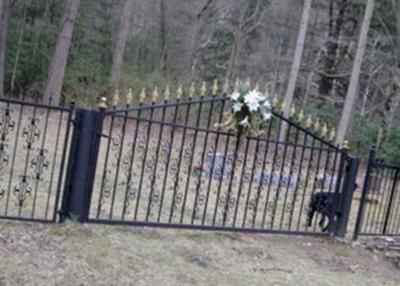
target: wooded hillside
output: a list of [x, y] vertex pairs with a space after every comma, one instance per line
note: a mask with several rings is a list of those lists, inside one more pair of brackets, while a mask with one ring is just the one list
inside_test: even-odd
[[[293, 98], [293, 103], [337, 128], [341, 119], [349, 124], [340, 125], [344, 131], [342, 139], [349, 139], [354, 151], [366, 154], [371, 144], [380, 144], [387, 158], [400, 161], [400, 118], [399, 114], [400, 96], [400, 0], [304, 0], [84, 0], [1, 0], [0, 35], [0, 93], [10, 97], [24, 97], [63, 103], [75, 100], [81, 105], [93, 105], [98, 96], [110, 96], [116, 88], [124, 92], [131, 87], [136, 94], [145, 86], [197, 82], [251, 77], [255, 81], [273, 83], [273, 91], [281, 97]], [[349, 103], [355, 103], [344, 108], [346, 95]], [[357, 75], [357, 62], [360, 69]], [[368, 14], [373, 16], [369, 22]], [[366, 2], [371, 10], [366, 9]]]

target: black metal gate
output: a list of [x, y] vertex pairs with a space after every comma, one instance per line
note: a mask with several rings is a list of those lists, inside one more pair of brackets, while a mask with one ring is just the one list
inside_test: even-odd
[[59, 207], [60, 195], [63, 188], [65, 159], [68, 151], [69, 137], [73, 108], [64, 108], [47, 105], [7, 99], [0, 99], [0, 219], [13, 219], [33, 221], [53, 222], [57, 221], [57, 211]]
[[390, 165], [377, 158], [375, 148], [373, 148], [370, 153], [360, 202], [354, 236], [354, 240], [360, 235], [400, 235], [400, 166]]
[[[348, 156], [345, 149], [341, 149], [307, 128], [303, 128], [293, 120], [284, 118], [279, 112], [274, 112], [264, 133], [256, 136], [243, 136], [238, 138], [235, 132], [223, 130], [221, 126], [225, 113], [231, 111], [230, 100], [226, 97], [200, 98], [202, 99], [157, 103], [119, 110], [104, 111], [89, 116], [85, 125], [95, 127], [95, 138], [82, 137], [77, 144], [91, 146], [84, 154], [95, 152], [95, 158], [88, 158], [88, 165], [79, 157], [72, 176], [79, 176], [88, 171], [89, 183], [85, 186], [92, 192], [86, 197], [79, 196], [66, 204], [73, 208], [76, 202], [88, 202], [87, 207], [77, 206], [79, 220], [99, 223], [220, 230], [264, 232], [279, 232], [305, 234], [324, 234], [333, 233], [344, 235], [346, 228], [358, 164], [358, 160]], [[328, 231], [324, 232], [319, 225], [320, 212], [309, 225], [308, 218], [309, 204], [316, 193], [335, 194], [334, 206], [335, 218], [330, 224]], [[285, 140], [280, 141], [282, 129], [286, 130]]]

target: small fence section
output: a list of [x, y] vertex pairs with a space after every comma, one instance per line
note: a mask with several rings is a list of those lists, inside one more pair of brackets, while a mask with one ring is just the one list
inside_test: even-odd
[[360, 235], [400, 235], [400, 166], [390, 165], [377, 158], [376, 150], [372, 149], [369, 156], [367, 168], [359, 209], [354, 235], [354, 240]]
[[72, 113], [72, 108], [64, 108], [19, 101], [0, 99], [0, 218], [39, 221], [56, 221], [60, 196], [63, 186], [63, 182], [65, 159], [68, 147]]
[[[347, 219], [345, 214], [336, 217], [336, 213], [345, 212], [345, 195], [352, 195], [351, 179], [344, 173], [350, 162], [347, 153], [313, 132], [300, 126], [292, 120], [284, 118], [279, 112], [274, 112], [263, 134], [238, 137], [235, 132], [220, 128], [224, 115], [231, 112], [230, 99], [225, 96], [211, 96], [207, 98], [168, 101], [119, 110], [104, 111], [101, 120], [101, 139], [98, 145], [98, 159], [90, 205], [89, 222], [201, 229], [320, 234], [328, 234], [342, 229]], [[318, 224], [321, 213], [317, 213], [310, 225], [308, 219], [309, 205], [313, 195], [320, 192], [334, 194], [343, 199], [335, 202], [335, 221], [330, 221], [329, 232], [324, 232]], [[286, 125], [286, 136], [280, 142], [282, 127]]]

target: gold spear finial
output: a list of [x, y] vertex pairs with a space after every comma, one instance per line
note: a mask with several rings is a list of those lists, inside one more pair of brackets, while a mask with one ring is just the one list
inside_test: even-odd
[[251, 81], [249, 77], [247, 77], [245, 84], [246, 87], [249, 88], [251, 87]]
[[181, 99], [181, 98], [183, 94], [183, 90], [182, 85], [181, 83], [178, 87], [176, 94], [177, 94], [177, 99]]
[[155, 86], [153, 91], [152, 94], [152, 101], [155, 102], [156, 102], [158, 97], [159, 97], [159, 93], [158, 88], [159, 87]]
[[303, 121], [304, 117], [304, 111], [305, 110], [301, 109], [298, 115], [298, 119], [301, 123]]
[[349, 147], [349, 141], [348, 140], [344, 140], [343, 143], [342, 148], [344, 149], [348, 149]]
[[240, 81], [237, 77], [235, 80], [235, 90], [236, 92], [239, 88], [240, 85]]
[[330, 141], [334, 141], [336, 137], [336, 133], [335, 128], [332, 128], [329, 135], [329, 139]]
[[282, 101], [281, 108], [281, 110], [285, 110], [286, 106], [286, 105], [285, 101]]
[[189, 98], [193, 98], [195, 94], [195, 86], [193, 82], [192, 82], [189, 89]]
[[277, 106], [278, 102], [278, 98], [276, 94], [273, 94], [272, 97], [272, 104], [275, 108]]
[[223, 91], [224, 93], [228, 93], [229, 91], [229, 80], [227, 77], [226, 79], [223, 86]]
[[143, 103], [146, 97], [146, 89], [144, 88], [143, 87], [139, 95], [140, 104], [141, 103]]
[[212, 95], [215, 96], [217, 95], [218, 91], [218, 80], [214, 80], [212, 88]]
[[313, 124], [312, 116], [310, 115], [308, 115], [306, 122], [306, 126], [307, 128], [311, 128], [311, 127]]
[[317, 132], [319, 132], [320, 127], [321, 123], [320, 125], [320, 119], [319, 121], [318, 117], [314, 123], [314, 130]]
[[112, 104], [114, 107], [118, 106], [119, 100], [119, 91], [120, 90], [116, 89], [113, 97]]
[[131, 87], [130, 89], [129, 87], [128, 92], [126, 98], [127, 105], [131, 105], [133, 100], [133, 95]]
[[293, 117], [295, 115], [296, 111], [295, 104], [292, 104], [292, 106], [289, 112], [290, 117]]
[[200, 89], [201, 97], [204, 97], [206, 94], [207, 90], [207, 86], [205, 81], [204, 80]]
[[169, 100], [170, 94], [170, 89], [169, 85], [166, 85], [166, 87], [164, 93], [164, 100], [167, 101]]
[[107, 108], [107, 98], [105, 97], [100, 97], [98, 105], [98, 108], [105, 109]]
[[326, 123], [324, 123], [322, 127], [321, 134], [323, 137], [326, 137], [328, 133], [328, 127]]

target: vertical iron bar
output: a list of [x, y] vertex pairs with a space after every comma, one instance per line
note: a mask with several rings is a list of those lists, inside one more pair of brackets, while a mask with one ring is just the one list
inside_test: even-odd
[[121, 130], [121, 136], [120, 143], [117, 160], [116, 167], [114, 182], [112, 192], [112, 196], [110, 210], [109, 217], [110, 221], [113, 217], [114, 207], [116, 194], [118, 189], [118, 184], [119, 172], [121, 163], [121, 159], [124, 146], [125, 137], [127, 121], [127, 117], [128, 115], [126, 111], [123, 118], [123, 122]]
[[285, 215], [287, 199], [290, 186], [292, 179], [294, 169], [294, 165], [293, 167], [296, 158], [297, 142], [298, 144], [299, 134], [299, 129], [296, 129], [295, 137], [294, 141], [296, 145], [294, 145], [292, 152], [292, 158], [290, 164], [290, 169], [288, 177], [288, 180], [285, 193], [284, 198], [281, 215], [281, 220], [279, 228], [281, 231], [282, 229]]
[[247, 136], [246, 138], [246, 144], [245, 148], [243, 161], [242, 170], [239, 183], [238, 191], [237, 200], [235, 208], [233, 221], [232, 226], [235, 227], [236, 223], [236, 222], [240, 200], [242, 192], [243, 183], [245, 175], [245, 171], [247, 163], [248, 152], [250, 143], [250, 140]]
[[223, 117], [223, 113], [225, 106], [226, 100], [223, 100], [222, 104], [221, 105], [221, 109], [219, 113], [219, 116], [217, 133], [215, 141], [215, 148], [214, 153], [212, 159], [210, 172], [208, 182], [207, 191], [206, 196], [204, 209], [202, 219], [202, 225], [204, 225], [206, 217], [208, 206], [209, 196], [211, 189], [212, 180], [214, 171], [215, 160], [219, 142], [220, 137], [220, 133], [218, 131], [220, 131], [220, 125], [222, 121]]
[[192, 213], [191, 224], [193, 224], [196, 216], [197, 214], [197, 206], [199, 198], [199, 194], [204, 165], [205, 155], [207, 148], [208, 143], [209, 131], [211, 123], [212, 114], [214, 107], [214, 101], [211, 101], [209, 111], [207, 116], [207, 120], [206, 127], [207, 130], [205, 134], [204, 145], [202, 152], [200, 166], [200, 171], [196, 185], [194, 202], [193, 209]]
[[112, 114], [111, 117], [110, 125], [108, 134], [107, 139], [107, 144], [104, 164], [103, 171], [103, 175], [102, 175], [100, 191], [99, 198], [97, 206], [97, 210], [96, 217], [98, 219], [100, 215], [102, 208], [104, 191], [106, 180], [108, 168], [108, 163], [110, 150], [112, 138], [113, 129], [114, 121], [114, 114]]
[[[261, 228], [264, 228], [265, 224], [266, 216], [268, 211], [269, 205], [269, 201], [271, 190], [272, 180], [273, 182], [274, 177], [274, 173], [276, 162], [276, 158], [278, 153], [279, 147], [279, 138], [281, 133], [282, 127], [282, 119], [279, 119], [279, 127], [276, 134], [276, 138], [274, 152], [271, 168], [270, 176], [268, 182], [268, 190], [267, 192], [265, 206], [262, 220], [262, 224]], [[246, 209], [248, 204], [249, 203], [246, 203]]]
[[184, 124], [183, 131], [182, 139], [179, 151], [179, 155], [178, 164], [176, 172], [176, 176], [173, 189], [173, 195], [171, 203], [169, 221], [170, 224], [172, 222], [175, 204], [176, 196], [177, 189], [179, 185], [179, 178], [181, 166], [181, 164], [183, 152], [186, 136], [189, 117], [191, 106], [191, 102], [192, 98], [190, 96], [189, 99], [189, 104], [187, 104], [187, 105]]
[[310, 170], [312, 168], [312, 164], [314, 156], [315, 146], [315, 137], [312, 137], [312, 141], [310, 149], [310, 155], [309, 162], [307, 166], [306, 176], [300, 204], [299, 215], [297, 222], [297, 231], [299, 231], [300, 227], [303, 209], [304, 204], [305, 196], [307, 192], [308, 182], [309, 182]]
[[135, 132], [133, 136], [132, 146], [129, 160], [129, 164], [127, 182], [125, 190], [124, 201], [123, 206], [123, 210], [121, 218], [121, 220], [125, 220], [126, 211], [128, 206], [128, 197], [131, 185], [132, 175], [132, 171], [135, 158], [135, 154], [137, 139], [139, 133], [141, 113], [141, 109], [140, 109], [143, 105], [142, 101], [139, 104], [139, 108], [137, 112], [137, 116], [135, 128]]
[[392, 207], [393, 199], [397, 184], [399, 170], [397, 169], [396, 169], [393, 182], [393, 187], [392, 187], [389, 200], [389, 204], [386, 211], [386, 214], [384, 222], [383, 231], [383, 235], [385, 235], [387, 231], [388, 221], [389, 223], [389, 217], [392, 210]]
[[360, 232], [363, 221], [364, 213], [364, 209], [370, 185], [371, 174], [375, 164], [376, 152], [375, 148], [373, 147], [370, 151], [367, 166], [362, 193], [360, 200], [356, 222], [353, 236], [353, 240], [357, 240], [358, 236]]
[[[49, 191], [47, 196], [45, 214], [45, 218], [49, 217], [48, 216], [48, 213], [51, 196], [53, 188], [53, 183], [57, 157], [59, 144], [61, 131], [62, 127], [62, 120], [64, 112], [60, 112], [60, 116], [58, 125], [57, 129], [56, 142], [54, 150], [52, 167], [51, 168], [50, 178], [49, 187]], [[55, 205], [54, 208], [56, 209], [59, 207]], [[69, 123], [68, 121], [67, 126]]]
[[309, 134], [305, 133], [304, 136], [301, 153], [300, 158], [300, 163], [297, 174], [297, 180], [295, 190], [294, 188], [293, 193], [291, 209], [289, 216], [288, 229], [289, 230], [291, 230], [292, 223], [294, 212], [295, 207], [297, 199], [297, 192], [298, 194], [300, 184], [301, 176], [303, 169], [304, 156], [305, 154], [306, 146], [308, 135]]
[[234, 155], [231, 172], [229, 179], [229, 183], [227, 193], [225, 205], [223, 213], [223, 226], [225, 226], [227, 217], [228, 215], [230, 201], [231, 199], [232, 185], [235, 178], [234, 176], [236, 167], [237, 157], [239, 149], [240, 143], [240, 137], [238, 136], [237, 135], [236, 139]]
[[154, 169], [153, 174], [151, 178], [150, 191], [147, 209], [146, 218], [145, 220], [148, 221], [150, 214], [153, 202], [154, 189], [155, 185], [157, 170], [159, 156], [161, 143], [161, 139], [163, 134], [164, 123], [165, 119], [166, 108], [165, 104], [167, 104], [167, 101], [164, 101], [164, 106], [162, 107], [162, 111], [161, 122], [159, 128], [158, 140], [156, 149], [155, 158]]
[[218, 187], [216, 200], [214, 210], [212, 225], [214, 226], [216, 221], [217, 213], [218, 209], [218, 205], [219, 203], [222, 184], [222, 180], [224, 179], [225, 173], [226, 158], [228, 155], [229, 143], [231, 135], [227, 135], [224, 154], [223, 159], [222, 173], [219, 179], [219, 183]]
[[[44, 129], [43, 133], [41, 146], [39, 152], [44, 152], [44, 147], [47, 134], [47, 130], [49, 117], [50, 113], [50, 108], [47, 108], [46, 111], [46, 116]], [[38, 187], [40, 179], [40, 174], [34, 174], [37, 176], [35, 177], [36, 181], [35, 184], [33, 202], [32, 207], [31, 218], [34, 218], [37, 197]]]
[[[194, 132], [193, 144], [191, 152], [190, 160], [189, 161], [188, 172], [187, 176], [186, 181], [185, 191], [182, 205], [181, 212], [180, 223], [183, 223], [183, 220], [185, 211], [187, 196], [188, 191], [190, 182], [191, 174], [192, 176], [192, 171], [193, 159], [196, 148], [197, 139], [198, 133], [198, 129], [200, 122], [201, 115], [203, 102], [202, 101], [199, 103], [199, 107], [197, 111], [197, 116], [195, 128], [196, 126], [196, 128]], [[205, 98], [201, 97], [201, 101]]]
[[175, 124], [176, 123], [179, 106], [179, 99], [177, 99], [177, 103], [174, 110], [173, 121], [171, 128], [170, 139], [168, 148], [168, 152], [166, 165], [164, 175], [161, 197], [160, 202], [160, 206], [158, 214], [157, 222], [160, 222], [161, 217], [162, 213], [163, 204], [165, 193], [167, 183], [168, 175], [169, 168], [171, 159], [172, 148], [174, 140], [175, 132], [176, 129]]
[[292, 126], [290, 125], [289, 125], [286, 132], [285, 137], [285, 142], [283, 142], [284, 146], [284, 150], [282, 160], [280, 171], [279, 179], [278, 182], [278, 186], [275, 193], [274, 204], [273, 211], [271, 219], [271, 229], [274, 229], [274, 225], [278, 202], [280, 196], [281, 186], [282, 177], [284, 170], [287, 153], [288, 143], [288, 141]]
[[151, 142], [150, 139], [151, 133], [152, 121], [154, 113], [154, 106], [155, 102], [153, 100], [152, 105], [152, 106], [150, 110], [150, 118], [148, 122], [146, 137], [146, 144], [144, 152], [144, 154], [141, 167], [141, 173], [139, 181], [137, 198], [136, 203], [134, 217], [134, 221], [136, 221], [138, 212], [140, 206], [140, 202], [141, 194], [143, 183], [144, 172], [146, 168], [146, 164], [148, 151], [149, 143]]
[[[74, 113], [75, 107], [75, 103], [71, 102], [70, 108], [68, 111], [67, 125], [65, 135], [62, 154], [60, 168], [56, 190], [56, 195], [54, 204], [53, 217], [53, 221], [55, 222], [57, 218], [57, 213], [59, 205], [59, 199], [61, 194], [61, 190], [63, 181], [63, 176], [64, 172], [68, 143], [69, 143], [71, 126], [73, 124], [72, 119]], [[64, 189], [64, 195], [67, 193]], [[67, 176], [65, 175], [66, 180], [67, 180]]]

